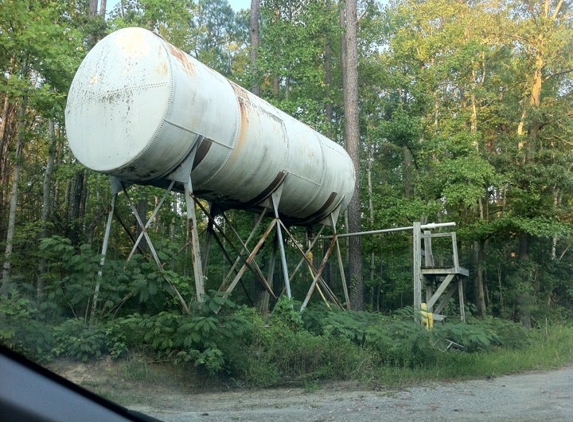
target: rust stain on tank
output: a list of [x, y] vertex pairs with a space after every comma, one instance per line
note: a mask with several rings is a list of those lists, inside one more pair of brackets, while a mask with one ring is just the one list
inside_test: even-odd
[[163, 61], [162, 61], [157, 65], [156, 70], [157, 74], [161, 76], [164, 76], [168, 74], [168, 66], [167, 62]]
[[185, 53], [177, 48], [168, 43], [164, 45], [166, 45], [171, 55], [181, 64], [183, 68], [188, 74], [192, 76], [196, 74], [195, 68], [191, 61], [190, 61]]
[[249, 100], [248, 95], [244, 89], [233, 83], [231, 85], [237, 97], [239, 105], [240, 113], [240, 130], [234, 150], [233, 155], [239, 153], [247, 139], [247, 135], [248, 129], [250, 122], [249, 116], [257, 111], [255, 109]]
[[124, 51], [129, 53], [132, 57], [143, 57], [149, 53], [149, 44], [144, 41], [145, 33], [141, 32], [130, 32], [128, 36], [117, 37], [116, 39], [117, 47]]

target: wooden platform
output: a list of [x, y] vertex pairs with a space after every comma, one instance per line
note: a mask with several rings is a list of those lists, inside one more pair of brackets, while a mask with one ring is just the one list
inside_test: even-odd
[[[436, 322], [445, 318], [441, 313], [455, 292], [458, 292], [460, 315], [461, 320], [465, 322], [465, 304], [463, 286], [464, 279], [469, 276], [469, 270], [460, 266], [458, 257], [456, 232], [441, 233], [421, 232], [420, 223], [414, 223], [414, 303], [415, 309], [421, 309], [422, 300], [422, 286], [425, 286], [425, 301], [428, 311], [434, 313]], [[450, 266], [435, 266], [431, 239], [436, 237], [447, 237], [451, 238], [452, 253]], [[438, 286], [434, 292], [434, 285]], [[422, 251], [422, 239], [424, 246]], [[425, 262], [422, 264], [422, 257]]]

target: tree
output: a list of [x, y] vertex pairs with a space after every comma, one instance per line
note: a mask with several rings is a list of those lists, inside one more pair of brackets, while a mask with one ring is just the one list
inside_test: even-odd
[[[571, 29], [552, 9], [551, 3], [498, 3], [494, 2], [458, 3], [437, 0], [428, 2], [401, 1], [388, 10], [385, 20], [387, 31], [388, 49], [382, 53], [380, 65], [387, 69], [387, 93], [400, 101], [392, 103], [391, 98], [385, 110], [392, 110], [392, 118], [380, 126], [382, 135], [392, 142], [398, 141], [411, 152], [415, 168], [409, 181], [411, 200], [419, 199], [426, 204], [426, 215], [440, 219], [445, 216], [458, 222], [466, 253], [475, 257], [470, 273], [475, 274], [473, 299], [482, 315], [486, 309], [517, 316], [527, 308], [534, 310], [540, 303], [535, 299], [552, 283], [539, 281], [549, 276], [539, 256], [548, 239], [562, 239], [570, 224], [560, 204], [564, 197], [570, 197], [569, 166], [565, 166], [571, 151], [557, 134], [557, 127], [568, 134], [570, 129], [562, 112], [570, 103], [568, 72], [571, 55], [563, 42]], [[529, 97], [535, 92], [536, 53], [542, 46], [548, 63], [544, 69], [542, 95], [547, 101], [536, 112]], [[416, 120], [422, 124], [417, 137], [408, 135], [415, 133]], [[557, 257], [558, 251], [549, 245], [545, 250]], [[543, 123], [540, 127], [531, 121], [544, 116]], [[529, 325], [526, 311], [521, 318], [524, 325]], [[529, 19], [531, 11], [539, 11], [537, 18]], [[531, 46], [539, 40], [543, 40], [540, 45]]]
[[260, 0], [251, 0], [250, 19], [250, 62], [254, 81], [252, 82], [251, 92], [260, 97], [260, 85], [258, 79], [257, 61], [258, 59], [258, 51], [260, 43], [260, 27], [259, 23], [260, 15]]
[[[344, 23], [345, 31], [344, 36], [343, 79], [345, 129], [345, 145], [354, 165], [356, 174], [354, 193], [348, 208], [348, 229], [351, 233], [361, 231], [361, 223], [360, 178], [361, 177], [360, 152], [359, 108], [358, 97], [358, 49], [357, 28], [358, 24], [357, 7], [357, 0], [346, 0], [344, 11]], [[362, 245], [360, 236], [350, 236], [349, 241], [349, 273], [351, 282], [350, 287], [350, 297], [352, 309], [364, 310], [364, 284], [362, 270]]]

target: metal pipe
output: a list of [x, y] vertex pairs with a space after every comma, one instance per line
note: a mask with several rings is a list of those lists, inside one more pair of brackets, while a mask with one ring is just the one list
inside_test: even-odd
[[[329, 239], [335, 236], [339, 238], [368, 235], [379, 234], [400, 231], [412, 230], [415, 226], [409, 226], [405, 227], [375, 230], [359, 232], [340, 234], [335, 235], [321, 236], [322, 239]], [[457, 224], [454, 222], [450, 222], [446, 223], [433, 223], [422, 225], [420, 226], [422, 230], [426, 229], [431, 230], [438, 228], [449, 227], [455, 226]]]

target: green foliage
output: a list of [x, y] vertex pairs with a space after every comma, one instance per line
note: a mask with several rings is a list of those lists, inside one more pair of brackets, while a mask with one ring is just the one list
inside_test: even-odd
[[62, 307], [70, 309], [73, 315], [77, 317], [84, 314], [89, 299], [92, 295], [99, 269], [99, 257], [91, 251], [90, 245], [83, 245], [78, 250], [71, 244], [71, 240], [60, 236], [41, 239], [40, 246], [40, 256], [46, 260], [49, 271], [45, 281], [49, 286], [46, 290], [47, 298]]
[[[301, 384], [323, 379], [347, 379], [371, 358], [366, 353], [350, 341], [328, 335], [315, 335], [298, 325], [291, 327], [275, 315], [268, 323], [252, 309], [242, 308], [239, 312], [249, 324], [248, 329], [232, 348], [227, 347], [226, 352], [230, 358], [227, 369], [228, 373], [251, 386], [267, 387], [289, 383]], [[289, 301], [285, 301], [287, 315], [291, 312]], [[286, 322], [291, 321], [290, 315]]]
[[[44, 320], [34, 303], [14, 290], [10, 294], [0, 297], [0, 342], [37, 360], [46, 360], [56, 357], [66, 357], [84, 362], [108, 356], [115, 358], [148, 352], [156, 359], [178, 364], [189, 362], [212, 376], [224, 375], [250, 387], [266, 387], [289, 384], [313, 386], [320, 380], [356, 379], [371, 382], [381, 376], [386, 377], [391, 369], [426, 371], [432, 369], [435, 374], [467, 374], [494, 373], [480, 356], [490, 354], [501, 362], [507, 362], [503, 356], [517, 350], [525, 356], [520, 365], [532, 365], [536, 358], [525, 352], [533, 346], [546, 361], [552, 355], [551, 362], [566, 360], [569, 331], [547, 326], [542, 330], [528, 331], [518, 324], [494, 318], [482, 320], [471, 319], [468, 324], [456, 323], [437, 324], [430, 332], [414, 321], [412, 308], [402, 309], [389, 316], [364, 312], [329, 311], [323, 306], [310, 307], [301, 315], [291, 307], [292, 301], [284, 299], [267, 321], [252, 308], [238, 307], [228, 299], [215, 293], [207, 295], [203, 303], [193, 303], [191, 315], [164, 311], [151, 315], [133, 314], [129, 316], [87, 323], [81, 319], [71, 318], [49, 324]], [[463, 346], [463, 352], [446, 347], [452, 341]], [[512, 362], [507, 370], [515, 370]]]
[[0, 294], [0, 343], [28, 357], [37, 361], [42, 361], [49, 360], [54, 342], [53, 331], [51, 327], [39, 319], [39, 314], [33, 302], [13, 289], [7, 294]]
[[274, 308], [270, 323], [292, 331], [297, 331], [302, 329], [303, 323], [300, 312], [296, 309], [300, 309], [300, 305], [294, 302], [295, 301], [284, 296], [282, 296], [278, 301]]
[[523, 348], [528, 345], [528, 336], [526, 330], [518, 324], [494, 318], [490, 318], [485, 321], [473, 320], [469, 324], [459, 323], [436, 324], [430, 332], [420, 324], [415, 323], [412, 308], [405, 308], [396, 312], [391, 316], [361, 312], [327, 312], [321, 307], [310, 309], [303, 314], [306, 326], [314, 333], [326, 333], [337, 338], [343, 338], [371, 351], [375, 351], [380, 362], [386, 365], [402, 367], [429, 367], [442, 361], [441, 354], [448, 349], [450, 342], [460, 344], [465, 352], [473, 353], [491, 350], [496, 347]]
[[506, 349], [518, 350], [526, 347], [531, 344], [531, 331], [524, 328], [521, 324], [498, 318], [489, 317], [477, 322], [483, 327], [494, 333], [498, 345]]
[[495, 346], [501, 345], [501, 343], [496, 333], [488, 327], [481, 324], [466, 324], [459, 322], [454, 323], [449, 323], [442, 326], [440, 325], [435, 326], [433, 332], [435, 340], [444, 344], [444, 340], [448, 341], [452, 341], [464, 347], [464, 351], [471, 352], [485, 351], [490, 350]]
[[[96, 284], [100, 285], [96, 317], [103, 318], [113, 315], [117, 315], [120, 310], [125, 314], [132, 312], [136, 309], [141, 312], [157, 312], [162, 309], [177, 309], [180, 304], [173, 291], [172, 285], [185, 297], [192, 297], [190, 278], [179, 274], [174, 271], [159, 269], [155, 263], [138, 254], [127, 263], [122, 260], [107, 259], [104, 269], [100, 267], [101, 256], [89, 245], [82, 245], [78, 248], [73, 246], [71, 240], [60, 236], [54, 236], [40, 240], [40, 256], [45, 259], [49, 272], [45, 277], [47, 299], [63, 309], [69, 309], [75, 317], [85, 315], [93, 299]], [[173, 258], [175, 246], [166, 245], [158, 255], [164, 261], [168, 262]]]
[[363, 345], [365, 341], [365, 328], [373, 324], [378, 317], [377, 315], [363, 312], [357, 312], [349, 311], [345, 312], [335, 311], [331, 312], [322, 307], [312, 307], [306, 310], [303, 315], [305, 323], [310, 331], [318, 335], [327, 334], [336, 337], [345, 338], [359, 345]]
[[100, 324], [88, 325], [83, 320], [77, 319], [68, 319], [54, 329], [54, 334], [56, 346], [53, 350], [55, 356], [67, 357], [84, 362], [94, 359], [98, 359], [105, 355], [109, 355], [115, 358], [123, 356], [127, 350], [123, 340], [124, 334], [117, 330], [118, 327], [111, 324]]
[[156, 315], [145, 315], [135, 314], [120, 321], [126, 330], [133, 333], [144, 333], [127, 339], [128, 344], [134, 345], [139, 344], [150, 347], [157, 356], [162, 359], [167, 359], [175, 363], [191, 362], [196, 366], [205, 367], [211, 374], [223, 370], [225, 363], [225, 357], [221, 349], [244, 331], [247, 326], [241, 318], [230, 312], [235, 305], [224, 297], [216, 295], [205, 295], [203, 304], [196, 304], [191, 315], [163, 311]]

